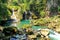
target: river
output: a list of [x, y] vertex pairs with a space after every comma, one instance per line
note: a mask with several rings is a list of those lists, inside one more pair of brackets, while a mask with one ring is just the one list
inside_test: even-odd
[[[60, 34], [59, 34], [52, 30], [50, 30], [50, 34], [48, 35], [51, 40], [60, 40]], [[30, 24], [30, 20], [23, 20], [18, 24], [18, 28], [23, 28], [21, 27], [25, 24]], [[44, 28], [47, 28], [44, 26], [32, 26], [32, 29], [36, 30]]]

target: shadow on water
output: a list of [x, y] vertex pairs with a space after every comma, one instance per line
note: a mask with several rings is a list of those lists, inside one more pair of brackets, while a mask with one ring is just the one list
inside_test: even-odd
[[8, 20], [1, 20], [0, 22], [0, 26], [9, 26], [13, 23], [14, 19], [10, 19]]

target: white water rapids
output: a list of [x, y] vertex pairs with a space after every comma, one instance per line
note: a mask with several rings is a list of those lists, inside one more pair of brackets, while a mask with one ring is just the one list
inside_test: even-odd
[[50, 30], [50, 32], [49, 36], [51, 40], [60, 40], [60, 34], [52, 30]]

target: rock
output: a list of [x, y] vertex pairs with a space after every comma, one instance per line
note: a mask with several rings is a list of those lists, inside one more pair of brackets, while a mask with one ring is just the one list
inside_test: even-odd
[[50, 40], [50, 38], [41, 37], [40, 40]]
[[49, 33], [49, 29], [43, 29], [40, 31], [43, 36], [47, 36]]
[[28, 35], [29, 38], [36, 38], [36, 35]]
[[9, 36], [15, 34], [16, 34], [17, 30], [17, 28], [15, 27], [8, 27], [3, 29], [3, 33], [7, 36]]
[[60, 27], [59, 29], [58, 27], [54, 30], [59, 33], [60, 31]]
[[7, 21], [5, 20], [1, 20], [0, 22], [0, 26], [5, 26], [5, 25]]

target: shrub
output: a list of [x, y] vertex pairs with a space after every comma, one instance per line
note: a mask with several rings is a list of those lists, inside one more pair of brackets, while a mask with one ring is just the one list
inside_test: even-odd
[[43, 11], [40, 12], [41, 17], [45, 17], [46, 15], [47, 14]]

